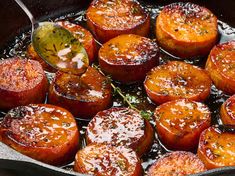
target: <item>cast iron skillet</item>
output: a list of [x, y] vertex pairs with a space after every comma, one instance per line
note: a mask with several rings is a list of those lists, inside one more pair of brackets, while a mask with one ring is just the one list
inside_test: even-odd
[[[82, 174], [66, 171], [63, 169], [45, 164], [34, 160], [19, 153], [10, 148], [4, 144], [0, 143], [0, 175], [2, 176], [1, 170], [9, 169], [13, 169], [17, 171], [17, 175], [51, 176], [78, 176]], [[13, 0], [0, 0], [0, 8], [1, 6], [0, 15], [0, 50], [5, 47], [12, 38], [25, 30], [30, 27], [29, 21], [25, 15], [16, 4]], [[59, 16], [71, 12], [78, 11], [82, 9], [86, 9], [91, 1], [92, 0], [27, 0], [23, 0], [35, 16], [37, 20], [42, 21], [49, 18], [47, 17]], [[205, 6], [211, 10], [218, 18], [224, 22], [228, 23], [230, 26], [235, 27], [235, 0], [217, 0], [219, 1], [211, 0], [194, 0], [195, 3]], [[230, 176], [235, 175], [235, 167], [226, 167], [212, 170], [199, 174], [193, 176]], [[165, 5], [175, 1], [169, 0], [147, 0], [142, 3]]]

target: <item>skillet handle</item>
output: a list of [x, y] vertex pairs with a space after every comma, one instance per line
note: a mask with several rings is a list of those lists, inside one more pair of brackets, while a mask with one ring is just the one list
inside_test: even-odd
[[0, 169], [11, 169], [21, 171], [27, 171], [28, 173], [32, 173], [32, 175], [37, 176], [83, 176], [87, 176], [86, 175], [78, 173], [71, 171], [67, 171], [58, 167], [52, 166], [35, 160], [18, 152], [11, 148], [1, 142], [0, 143]]
[[9, 160], [20, 161], [31, 162], [32, 160], [32, 159], [26, 156], [25, 156], [18, 152], [10, 148], [5, 144], [1, 142], [0, 143], [0, 159], [3, 160]]

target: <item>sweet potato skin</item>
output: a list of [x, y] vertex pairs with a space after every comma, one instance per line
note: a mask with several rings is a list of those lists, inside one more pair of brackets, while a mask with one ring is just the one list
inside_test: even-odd
[[32, 104], [27, 106], [21, 106], [11, 110], [7, 113], [2, 122], [0, 128], [0, 141], [3, 142], [23, 154], [43, 162], [54, 165], [60, 165], [65, 164], [73, 160], [76, 153], [78, 149], [79, 132], [74, 118], [71, 113], [66, 110], [62, 108], [51, 105], [45, 104]]
[[235, 136], [233, 133], [225, 132], [222, 131], [215, 127], [210, 127], [202, 132], [201, 137], [200, 135], [199, 145], [197, 153], [199, 158], [203, 161], [207, 169], [212, 169], [227, 166], [235, 166], [234, 155], [234, 148], [235, 146], [233, 141], [235, 140]]
[[206, 63], [206, 67], [205, 67], [209, 74], [213, 82], [217, 88], [225, 92], [225, 93], [233, 95], [235, 92], [235, 75], [234, 71], [235, 59], [235, 40], [233, 40], [228, 42], [216, 45], [211, 51], [209, 55]]
[[87, 144], [96, 143], [103, 143], [110, 144], [113, 146], [124, 146], [132, 148], [136, 152], [138, 156], [141, 156], [148, 151], [149, 151], [152, 145], [154, 137], [154, 132], [152, 127], [148, 121], [143, 119], [138, 113], [131, 109], [125, 108], [110, 108], [110, 109], [102, 111], [96, 114], [96, 116], [92, 119], [88, 125], [86, 133], [86, 138]]
[[232, 96], [223, 103], [220, 110], [220, 116], [223, 123], [223, 124], [228, 125], [235, 125], [235, 95]]
[[154, 116], [156, 120], [156, 129], [159, 137], [162, 142], [168, 149], [175, 150], [193, 151], [197, 148], [201, 132], [209, 127], [210, 127], [211, 119], [209, 108], [205, 105], [201, 103], [183, 99], [181, 100], [177, 100], [168, 102], [161, 105], [157, 107], [155, 111]]
[[147, 175], [150, 176], [182, 176], [194, 174], [201, 172], [206, 171], [205, 165], [203, 163], [197, 156], [190, 152], [181, 151], [177, 151], [165, 155], [154, 163], [149, 169]]
[[203, 56], [207, 55], [216, 42], [218, 37], [217, 20], [216, 16], [210, 11], [204, 7], [195, 4], [189, 3], [175, 3], [165, 6], [158, 16], [156, 22], [156, 36], [160, 46], [167, 51], [172, 54], [179, 57], [184, 58], [188, 58], [198, 56]]
[[6, 111], [10, 109], [18, 106], [25, 105], [32, 103], [44, 103], [48, 89], [48, 82], [45, 74], [40, 63], [36, 61], [23, 59], [19, 58], [11, 58], [4, 60], [0, 61], [0, 110]]
[[104, 43], [113, 38], [119, 35], [124, 34], [136, 34], [142, 36], [148, 36], [150, 28], [150, 17], [139, 4], [138, 2], [131, 0], [123, 0], [121, 1], [117, 0], [113, 1], [103, 0], [94, 0], [90, 5], [86, 13], [87, 23], [88, 26], [98, 40], [102, 43]]
[[159, 51], [157, 43], [147, 38], [132, 34], [127, 35], [121, 35], [117, 37], [110, 40], [103, 45], [99, 51], [99, 63], [102, 70], [107, 74], [111, 75], [113, 79], [125, 84], [135, 83], [136, 82], [143, 81], [148, 71], [159, 63]]
[[88, 67], [87, 71], [80, 77], [73, 75], [61, 72], [57, 72], [53, 82], [49, 87], [48, 102], [55, 105], [63, 107], [71, 112], [75, 117], [83, 119], [90, 119], [98, 112], [108, 108], [111, 104], [112, 96], [112, 91], [110, 83], [108, 79], [102, 75], [94, 68]]
[[92, 144], [77, 152], [74, 166], [74, 170], [81, 173], [94, 175], [97, 176], [118, 176], [122, 175], [129, 176], [141, 176], [143, 172], [140, 160], [139, 159], [134, 151], [130, 149], [123, 147], [116, 147], [103, 144]]
[[144, 82], [144, 86], [148, 96], [157, 104], [161, 104], [168, 101], [179, 99], [189, 99], [193, 101], [204, 101], [210, 94], [211, 83], [212, 83], [210, 78], [206, 71], [200, 68], [183, 62], [177, 61], [171, 61], [165, 64], [155, 67], [149, 72], [148, 72]]

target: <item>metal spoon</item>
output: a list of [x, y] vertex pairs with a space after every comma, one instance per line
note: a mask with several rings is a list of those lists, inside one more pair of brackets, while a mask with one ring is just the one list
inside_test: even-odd
[[50, 22], [46, 22], [36, 23], [36, 22], [32, 14], [28, 9], [22, 2], [21, 0], [14, 0], [22, 9], [27, 15], [31, 22], [32, 26], [32, 33], [31, 38], [33, 46], [38, 55], [50, 65], [55, 68], [62, 71], [78, 75], [84, 73], [89, 65], [89, 60], [86, 51], [80, 42], [69, 31], [62, 27], [54, 23]]
[[[15, 1], [27, 15], [30, 20], [32, 25], [32, 29], [31, 34], [33, 34], [35, 27], [33, 26], [37, 24], [32, 14], [24, 4], [21, 0], [15, 0]], [[32, 35], [31, 36], [32, 38]]]

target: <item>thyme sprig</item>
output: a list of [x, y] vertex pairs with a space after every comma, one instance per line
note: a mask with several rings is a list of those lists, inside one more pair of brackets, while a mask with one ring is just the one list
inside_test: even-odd
[[145, 111], [147, 110], [141, 110], [137, 109], [133, 103], [131, 103], [131, 98], [129, 94], [124, 95], [124, 94], [120, 87], [116, 86], [112, 83], [112, 79], [110, 75], [107, 76], [100, 68], [100, 67], [94, 64], [92, 64], [92, 68], [93, 67], [99, 71], [99, 73], [108, 78], [110, 82], [112, 88], [113, 88], [115, 96], [117, 94], [118, 94], [128, 106], [130, 108], [134, 110], [140, 114], [144, 119], [149, 120], [150, 120], [153, 114], [153, 112], [149, 110]]

